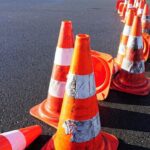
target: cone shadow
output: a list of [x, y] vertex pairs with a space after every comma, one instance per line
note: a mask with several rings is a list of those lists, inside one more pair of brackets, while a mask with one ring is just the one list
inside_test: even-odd
[[108, 104], [109, 102], [112, 103], [125, 104], [134, 105], [149, 106], [150, 106], [150, 94], [146, 96], [142, 96], [134, 95], [126, 93], [115, 91], [111, 90], [107, 99]]
[[118, 109], [111, 108], [103, 106], [100, 106], [100, 113], [102, 117], [101, 118], [101, 122], [103, 127], [106, 127], [118, 129], [125, 129], [129, 130], [136, 131], [150, 132], [150, 126], [149, 128], [150, 120], [150, 115], [146, 114], [144, 114], [136, 112], [127, 111]]
[[149, 150], [149, 148], [145, 148], [138, 146], [127, 144], [121, 140], [119, 140], [119, 145], [118, 150]]
[[38, 137], [26, 150], [41, 150], [41, 149], [51, 137], [52, 136], [46, 135], [42, 135]]

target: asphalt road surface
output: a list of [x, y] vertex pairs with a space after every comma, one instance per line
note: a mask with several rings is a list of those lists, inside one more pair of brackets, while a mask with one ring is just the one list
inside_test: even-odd
[[[40, 124], [43, 128], [43, 133], [27, 150], [39, 150], [55, 132], [56, 130], [39, 121], [29, 115], [29, 109], [33, 106], [39, 103], [46, 98], [47, 94], [56, 45], [61, 21], [65, 19], [71, 19], [73, 22], [75, 34], [80, 33], [86, 33], [91, 35], [91, 44], [93, 49], [103, 52], [111, 53], [115, 57], [119, 43], [120, 32], [122, 31], [123, 25], [120, 21], [119, 17], [115, 11], [115, 0], [37, 0], [0, 0], [0, 132], [3, 132], [35, 124]], [[150, 149], [150, 95], [144, 97], [131, 95], [115, 91], [111, 91], [106, 101], [100, 103], [100, 109], [102, 128], [105, 131], [112, 133], [118, 137], [120, 141], [119, 150], [146, 150]]]

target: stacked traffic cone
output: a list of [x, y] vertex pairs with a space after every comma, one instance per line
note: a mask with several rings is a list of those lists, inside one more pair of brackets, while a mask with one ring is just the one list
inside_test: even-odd
[[127, 8], [127, 3], [124, 3], [124, 4], [121, 14], [120, 12], [121, 22], [125, 23], [124, 22], [125, 16]]
[[142, 33], [146, 33], [150, 35], [150, 10], [148, 4], [145, 4], [144, 9], [142, 16], [142, 20], [141, 18], [142, 22]]
[[125, 55], [126, 46], [128, 41], [128, 39], [130, 32], [133, 21], [134, 16], [135, 14], [134, 15], [134, 10], [130, 9], [132, 10], [129, 10], [129, 12], [124, 28], [122, 34], [120, 43], [117, 56], [115, 59], [115, 72], [116, 72], [120, 69], [123, 59]]
[[17, 130], [15, 130], [7, 132], [0, 134], [0, 150], [23, 150], [31, 144], [42, 132], [42, 128], [40, 126], [36, 125], [34, 126], [32, 126], [24, 128]]
[[64, 95], [67, 77], [68, 72], [70, 67], [70, 64], [72, 56], [74, 45], [73, 31], [72, 26], [72, 22], [70, 21], [63, 21], [61, 25], [61, 27], [58, 42], [55, 55], [54, 64], [51, 78], [49, 87], [47, 99], [45, 99], [42, 103], [38, 105], [33, 107], [30, 111], [30, 114], [40, 120], [56, 128], [58, 123], [63, 99]]
[[137, 15], [141, 17], [142, 16], [145, 3], [145, 0], [141, 0], [137, 11]]
[[102, 150], [106, 149], [116, 150], [118, 145], [118, 141], [116, 137], [107, 133], [101, 131], [101, 127], [99, 115], [98, 103], [96, 98], [95, 83], [94, 77], [93, 68], [90, 52], [90, 42], [89, 36], [84, 34], [79, 34], [81, 35], [77, 35], [75, 45], [72, 61], [67, 81], [65, 94], [63, 103], [57, 132], [52, 138], [41, 150], [87, 150], [85, 149], [92, 150]]
[[144, 55], [144, 59], [146, 62], [149, 56], [150, 50], [150, 12], [148, 4], [145, 4], [143, 13], [142, 17], [141, 21], [142, 19], [142, 31], [143, 35], [144, 47], [143, 53]]
[[148, 95], [150, 91], [150, 80], [148, 80], [145, 76], [145, 70], [143, 54], [143, 43], [141, 29], [141, 18], [137, 16], [135, 16], [134, 19], [130, 34], [127, 45], [126, 54], [126, 55], [123, 60], [122, 64], [121, 69], [114, 77], [112, 81], [112, 89], [113, 89], [124, 92], [139, 95]]
[[138, 8], [141, 0], [135, 0], [134, 5], [135, 8]]
[[134, 2], [134, 0], [129, 0], [127, 5], [127, 9], [125, 15], [124, 22], [125, 22], [129, 13], [129, 10], [132, 9], [136, 11], [136, 10], [137, 9], [133, 8]]

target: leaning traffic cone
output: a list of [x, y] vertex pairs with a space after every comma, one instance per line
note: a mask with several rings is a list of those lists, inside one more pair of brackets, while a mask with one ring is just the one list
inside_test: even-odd
[[118, 68], [114, 71], [116, 72], [120, 69], [123, 59], [125, 55], [125, 51], [128, 40], [129, 35], [131, 30], [131, 27], [133, 22], [134, 14], [134, 10], [130, 9], [132, 10], [129, 10], [129, 14], [126, 21], [122, 34], [120, 43], [117, 56], [115, 59], [115, 68]]
[[148, 95], [150, 91], [150, 80], [148, 80], [145, 76], [145, 70], [143, 54], [143, 43], [141, 34], [141, 18], [137, 16], [135, 16], [134, 19], [127, 45], [126, 55], [123, 60], [120, 72], [114, 76], [113, 80], [112, 81], [112, 89], [114, 89], [120, 91], [137, 95]]
[[114, 62], [113, 61], [113, 57], [110, 55], [106, 53], [99, 52], [94, 50], [91, 50], [92, 61], [94, 70], [95, 81], [96, 85], [96, 95], [98, 100], [105, 100], [108, 96], [110, 89], [110, 85], [113, 72], [113, 66]]
[[17, 130], [15, 130], [7, 132], [0, 134], [0, 150], [23, 150], [29, 146], [42, 132], [42, 128], [40, 126], [36, 125], [34, 126], [32, 126], [24, 128]]
[[90, 39], [88, 35], [84, 34], [79, 34], [76, 38], [75, 47], [74, 51], [71, 65], [67, 81], [65, 94], [63, 103], [57, 132], [50, 140], [42, 149], [43, 150], [101, 150], [116, 150], [118, 146], [118, 141], [116, 137], [107, 133], [101, 131], [101, 127], [99, 115], [98, 103], [96, 98], [95, 83], [94, 77], [93, 68], [90, 52]]
[[145, 3], [145, 1], [143, 0], [141, 0], [137, 11], [137, 15], [141, 17], [142, 15]]
[[146, 62], [149, 56], [150, 50], [150, 12], [148, 4], [145, 4], [143, 14], [141, 19], [142, 21], [142, 30], [143, 36], [144, 46], [143, 55], [144, 55], [144, 59]]
[[51, 78], [48, 93], [48, 97], [42, 103], [38, 105], [33, 107], [30, 111], [30, 114], [40, 120], [41, 120], [49, 125], [50, 125], [56, 128], [58, 124], [59, 118], [60, 113], [63, 99], [64, 95], [67, 76], [70, 66], [74, 44], [73, 34], [72, 27], [72, 22], [70, 21], [63, 21], [61, 25], [61, 27], [58, 42], [55, 55], [54, 64]]

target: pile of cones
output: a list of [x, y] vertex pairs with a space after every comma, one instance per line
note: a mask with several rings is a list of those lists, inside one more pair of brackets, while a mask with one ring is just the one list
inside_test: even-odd
[[[142, 30], [143, 46], [143, 50], [144, 60], [147, 61], [150, 57], [150, 9], [148, 3], [147, 4], [146, 0], [126, 0], [122, 1], [118, 0], [116, 6], [116, 8], [121, 20], [121, 22], [125, 23], [127, 26], [129, 19], [129, 14], [131, 10], [133, 11], [134, 15], [136, 15], [140, 17], [141, 17], [142, 27], [141, 25]], [[132, 21], [133, 19], [131, 18], [130, 20]]]
[[[62, 21], [55, 55], [53, 68], [49, 86], [47, 98], [37, 105], [30, 109], [30, 115], [57, 129], [56, 133], [41, 150], [117, 150], [118, 146], [118, 139], [113, 135], [102, 131], [101, 126], [98, 102], [97, 100], [105, 100], [109, 93], [110, 88], [118, 91], [142, 96], [150, 94], [150, 79], [145, 74], [145, 63], [150, 56], [150, 12], [149, 7], [145, 0], [118, 0], [116, 7], [117, 11], [121, 18], [121, 21], [125, 23], [120, 42], [117, 57], [113, 59], [111, 55], [92, 50], [90, 46], [90, 36], [86, 34], [80, 34], [76, 35], [76, 39], [74, 41], [73, 26], [71, 21]], [[22, 150], [29, 146], [42, 132], [42, 128], [37, 125], [0, 134], [0, 150]]]

